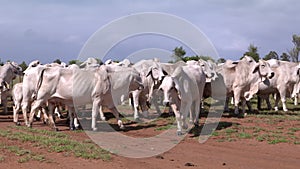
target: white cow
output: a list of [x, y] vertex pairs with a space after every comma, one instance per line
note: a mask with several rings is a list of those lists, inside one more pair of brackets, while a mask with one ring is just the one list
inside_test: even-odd
[[[238, 104], [242, 99], [243, 110], [243, 114], [245, 114], [245, 106], [246, 100], [250, 100], [253, 96], [253, 95], [257, 93], [259, 88], [259, 84], [267, 78], [271, 78], [274, 76], [274, 72], [272, 71], [268, 62], [261, 60], [257, 63], [250, 57], [244, 55], [243, 59], [237, 62], [227, 61], [222, 65], [221, 73], [223, 77], [227, 92], [227, 96], [234, 96], [235, 114], [239, 114]], [[228, 105], [228, 101], [225, 106]]]
[[178, 67], [171, 76], [166, 76], [160, 85], [159, 89], [163, 90], [164, 94], [164, 104], [170, 104], [175, 114], [176, 119], [177, 123], [177, 134], [180, 135], [182, 134], [182, 129], [187, 128], [186, 119], [187, 115], [190, 110], [196, 114], [195, 118], [191, 117], [189, 118], [194, 119], [194, 124], [198, 125], [199, 118], [200, 104], [202, 97], [204, 87], [205, 83], [206, 77], [202, 69], [199, 65], [186, 65], [188, 66]]
[[[134, 119], [138, 121], [139, 119], [139, 108], [141, 108], [143, 112], [143, 115], [146, 116], [148, 115], [148, 111], [147, 108], [150, 104], [152, 102], [153, 96], [155, 97], [154, 89], [158, 89], [159, 85], [160, 85], [162, 80], [167, 73], [164, 71], [157, 60], [153, 59], [154, 60], [142, 60], [133, 65], [132, 67], [138, 71], [142, 79], [144, 88], [143, 90], [137, 90], [132, 92], [133, 101], [134, 105], [133, 104], [134, 110]], [[155, 107], [158, 114], [161, 114], [159, 107], [154, 103]]]
[[[270, 79], [266, 79], [263, 83], [260, 84], [259, 89], [259, 95], [267, 99], [269, 94], [277, 94], [278, 96], [275, 101], [275, 107], [274, 107], [277, 112], [278, 109], [278, 103], [281, 98], [282, 105], [284, 111], [288, 111], [287, 107], [286, 106], [286, 98], [288, 97], [292, 97], [293, 93], [297, 93], [298, 84], [300, 80], [300, 67], [299, 63], [289, 62], [277, 60], [273, 59], [266, 61], [270, 64], [271, 68], [275, 73], [275, 74], [274, 78]], [[267, 106], [270, 107], [270, 105]]]
[[[96, 125], [96, 118], [99, 111], [100, 106], [105, 106], [110, 109], [115, 116], [121, 129], [124, 128], [122, 121], [119, 118], [119, 113], [115, 106], [113, 98], [113, 93], [111, 90], [111, 78], [108, 73], [105, 66], [101, 66], [97, 69], [92, 70], [76, 70], [53, 68], [47, 68], [43, 70], [39, 79], [38, 87], [35, 94], [36, 99], [32, 106], [29, 121], [29, 128], [32, 124], [33, 120], [33, 115], [37, 109], [48, 101], [49, 103], [48, 107], [50, 116], [49, 117], [51, 123], [56, 130], [56, 127], [52, 118], [52, 114], [54, 109], [54, 104], [57, 102], [61, 102], [67, 105], [71, 110], [74, 105], [78, 106], [87, 104], [92, 102], [92, 124], [91, 126], [92, 130], [97, 130]], [[140, 82], [137, 82], [138, 77], [133, 74], [127, 74], [128, 77], [123, 77], [128, 84], [127, 90], [137, 90], [140, 86]]]
[[0, 103], [3, 105], [4, 109], [4, 113], [7, 113], [7, 96], [11, 95], [10, 94], [10, 84], [11, 84], [13, 79], [15, 79], [17, 75], [21, 75], [20, 76], [23, 74], [22, 69], [17, 63], [13, 62], [8, 62], [1, 66], [0, 67]]

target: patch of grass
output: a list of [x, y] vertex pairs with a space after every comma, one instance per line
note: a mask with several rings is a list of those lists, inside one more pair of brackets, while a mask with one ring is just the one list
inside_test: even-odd
[[239, 134], [238, 132], [237, 137], [243, 139], [248, 139], [252, 138], [252, 135], [248, 133], [242, 132], [240, 133]]
[[292, 132], [295, 132], [300, 131], [300, 128], [298, 127], [295, 127], [287, 129]]
[[[35, 129], [24, 128], [21, 127], [18, 129], [23, 130], [26, 132], [19, 131], [1, 130], [0, 128], [0, 136], [5, 137], [9, 139], [32, 143], [39, 147], [44, 148], [51, 152], [69, 152], [73, 154], [77, 157], [88, 159], [101, 159], [106, 160], [110, 159], [110, 153], [103, 149], [92, 143], [88, 143], [85, 141], [77, 141], [73, 140], [67, 135], [63, 133], [58, 134], [58, 132]], [[25, 158], [20, 161], [26, 161], [26, 158]], [[26, 153], [22, 151], [18, 153]]]
[[282, 143], [286, 143], [289, 141], [287, 139], [283, 138], [278, 138], [268, 141], [269, 144], [273, 144]]
[[230, 134], [238, 132], [238, 130], [236, 129], [229, 128], [225, 130], [226, 135], [227, 134]]
[[174, 128], [176, 126], [172, 125], [169, 124], [169, 125], [158, 127], [153, 130], [158, 131], [160, 131], [167, 130], [171, 128]]
[[3, 162], [4, 162], [5, 158], [4, 156], [0, 155], [0, 163]]

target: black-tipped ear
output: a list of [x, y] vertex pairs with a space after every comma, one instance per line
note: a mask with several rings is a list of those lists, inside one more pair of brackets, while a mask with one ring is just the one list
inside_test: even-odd
[[297, 70], [297, 75], [300, 75], [300, 69]]
[[254, 73], [258, 71], [259, 69], [259, 64], [257, 64], [253, 70], [252, 73]]
[[152, 68], [151, 66], [148, 70], [148, 72], [146, 76], [147, 77], [152, 74]]
[[163, 69], [162, 68], [163, 73], [165, 76], [169, 74]]

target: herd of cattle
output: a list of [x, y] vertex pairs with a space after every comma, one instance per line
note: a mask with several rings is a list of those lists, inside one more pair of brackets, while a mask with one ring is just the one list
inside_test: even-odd
[[[0, 67], [0, 82], [1, 101], [5, 114], [7, 110], [7, 97], [12, 95], [14, 103], [14, 122], [19, 125], [18, 114], [22, 109], [25, 125], [31, 127], [36, 113], [43, 112], [44, 118], [49, 120], [49, 124], [55, 129], [54, 110], [61, 105], [66, 105], [70, 120], [70, 130], [78, 126], [77, 116], [75, 112], [76, 106], [92, 105], [91, 124], [91, 130], [97, 130], [96, 118], [99, 113], [101, 118], [105, 120], [102, 110], [103, 106], [111, 110], [120, 128], [124, 128], [116, 106], [126, 99], [130, 97], [134, 111], [134, 119], [138, 121], [141, 115], [147, 117], [149, 108], [151, 104], [156, 108], [158, 114], [161, 114], [157, 100], [162, 99], [165, 106], [170, 106], [175, 114], [177, 125], [177, 134], [181, 134], [187, 126], [186, 120], [189, 115], [190, 122], [198, 125], [200, 109], [203, 99], [210, 97], [217, 100], [225, 100], [224, 111], [228, 111], [228, 101], [230, 97], [234, 97], [235, 115], [245, 115], [245, 104], [251, 110], [250, 100], [255, 95], [266, 100], [270, 110], [269, 94], [276, 95], [274, 110], [278, 110], [278, 103], [281, 99], [283, 110], [287, 112], [286, 101], [287, 97], [297, 98], [300, 87], [300, 64], [271, 59], [267, 61], [261, 60], [257, 62], [250, 57], [244, 56], [242, 60], [236, 61], [228, 60], [224, 63], [218, 65], [214, 62], [201, 60], [185, 62], [181, 61], [174, 63], [161, 63], [157, 59], [143, 60], [133, 64], [127, 59], [117, 63], [110, 60], [100, 65], [95, 58], [89, 58], [80, 65], [74, 64], [70, 65], [53, 63], [44, 65], [37, 61], [32, 61], [24, 72], [15, 62], [8, 62]], [[22, 76], [23, 82], [12, 85], [12, 80], [18, 76]], [[241, 114], [238, 110], [240, 101], [243, 107]]]

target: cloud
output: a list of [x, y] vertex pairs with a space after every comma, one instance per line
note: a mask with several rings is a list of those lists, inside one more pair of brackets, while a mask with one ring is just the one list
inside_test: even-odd
[[121, 0], [105, 1], [83, 1], [79, 0], [71, 1], [61, 1], [57, 0], [47, 1], [39, 1], [29, 0], [27, 1], [18, 0], [14, 1], [2, 1], [0, 4], [0, 54], [1, 60], [9, 60], [18, 59], [17, 62], [36, 59], [37, 56], [43, 56], [41, 59], [45, 61], [53, 60], [60, 56], [62, 60], [70, 60], [77, 56], [84, 42], [99, 28], [113, 20], [123, 16], [139, 12], [161, 12], [173, 14], [186, 19], [198, 27], [214, 43], [221, 57], [234, 57], [239, 58], [247, 49], [248, 45], [251, 43], [258, 46], [261, 56], [268, 53], [270, 49], [281, 53], [292, 47], [291, 38], [293, 34], [300, 34], [299, 30], [300, 26], [300, 17], [298, 17], [300, 2], [296, 0], [275, 1], [267, 0], [254, 0], [250, 1], [230, 0], [225, 1], [221, 0], [200, 1], [198, 0], [182, 1], [178, 0], [152, 1], [144, 0], [129, 0], [125, 2]]

